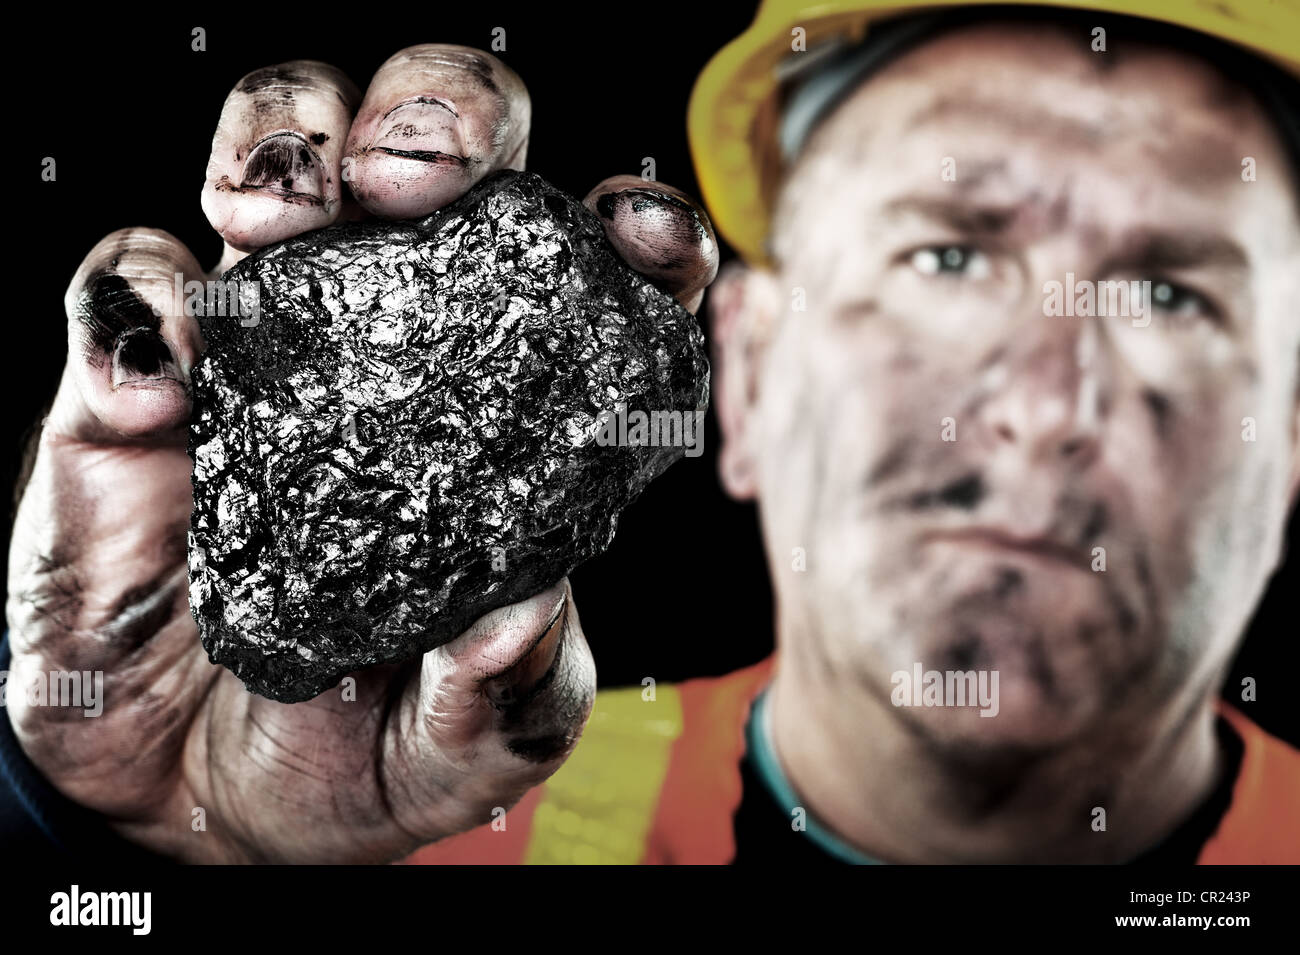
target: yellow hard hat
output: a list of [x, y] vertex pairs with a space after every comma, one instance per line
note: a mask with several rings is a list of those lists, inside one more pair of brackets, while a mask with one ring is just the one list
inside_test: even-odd
[[[763, 0], [752, 24], [713, 57], [697, 79], [688, 107], [688, 132], [691, 152], [702, 195], [715, 227], [748, 262], [761, 263], [766, 259], [764, 244], [769, 222], [771, 195], [782, 168], [777, 146], [779, 67], [791, 54], [796, 28], [803, 28], [802, 40], [808, 52], [833, 37], [855, 43], [864, 37], [871, 23], [901, 14], [986, 4], [991, 0], [947, 0], [943, 2], [904, 2], [900, 0]], [[1167, 22], [1239, 45], [1300, 76], [1300, 0], [994, 0], [1002, 5], [1053, 6], [1120, 14]]]

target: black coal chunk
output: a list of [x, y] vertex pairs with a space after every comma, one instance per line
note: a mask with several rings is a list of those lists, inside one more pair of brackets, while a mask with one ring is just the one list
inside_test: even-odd
[[[262, 249], [224, 274], [225, 289], [238, 288], [243, 312], [199, 317], [207, 348], [193, 375], [195, 409], [188, 448], [194, 462], [189, 558], [191, 608], [210, 659], [231, 669], [251, 691], [286, 703], [311, 699], [362, 666], [405, 661], [454, 638], [483, 613], [541, 591], [610, 544], [620, 511], [691, 445], [692, 427], [707, 403], [709, 371], [699, 327], [691, 315], [620, 261], [593, 214], [533, 173], [502, 172], [486, 179], [463, 199], [417, 223], [346, 223]], [[661, 412], [659, 429], [624, 428], [624, 443], [611, 445], [610, 413], [627, 423], [648, 412]]]

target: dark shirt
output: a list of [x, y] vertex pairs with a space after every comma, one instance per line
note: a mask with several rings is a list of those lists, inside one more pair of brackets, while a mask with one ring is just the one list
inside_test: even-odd
[[[734, 819], [736, 854], [732, 864], [773, 864], [799, 866], [835, 866], [849, 863], [824, 849], [808, 831], [793, 828], [790, 807], [782, 805], [757, 753], [760, 748], [757, 717], [761, 712], [766, 689], [752, 708], [745, 732], [747, 743], [746, 752], [741, 764], [742, 800]], [[1244, 744], [1228, 722], [1221, 715], [1216, 722], [1216, 730], [1225, 765], [1220, 781], [1212, 792], [1168, 838], [1132, 861], [1131, 865], [1194, 865], [1206, 843], [1213, 836], [1229, 806], [1244, 751]]]

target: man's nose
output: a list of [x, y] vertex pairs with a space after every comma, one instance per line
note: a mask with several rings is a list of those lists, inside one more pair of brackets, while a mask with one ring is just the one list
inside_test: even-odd
[[1087, 324], [1091, 319], [1063, 318], [1038, 318], [1047, 325], [1032, 330], [1022, 329], [1014, 342], [985, 371], [984, 379], [990, 392], [978, 411], [979, 424], [987, 441], [999, 452], [1014, 454], [1034, 463], [1061, 462], [1084, 468], [1099, 452], [1100, 405], [1099, 344], [1096, 331]]

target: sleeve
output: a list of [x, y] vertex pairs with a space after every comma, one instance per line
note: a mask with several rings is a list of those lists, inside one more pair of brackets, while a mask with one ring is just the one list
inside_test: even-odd
[[[119, 863], [164, 864], [169, 860], [145, 851], [115, 834], [102, 818], [67, 799], [44, 778], [23, 752], [14, 733], [6, 705], [0, 708], [0, 843], [7, 859], [28, 860], [56, 858]], [[4, 682], [0, 690], [5, 701], [17, 689], [7, 681], [12, 657], [6, 632], [0, 643], [0, 677]]]

